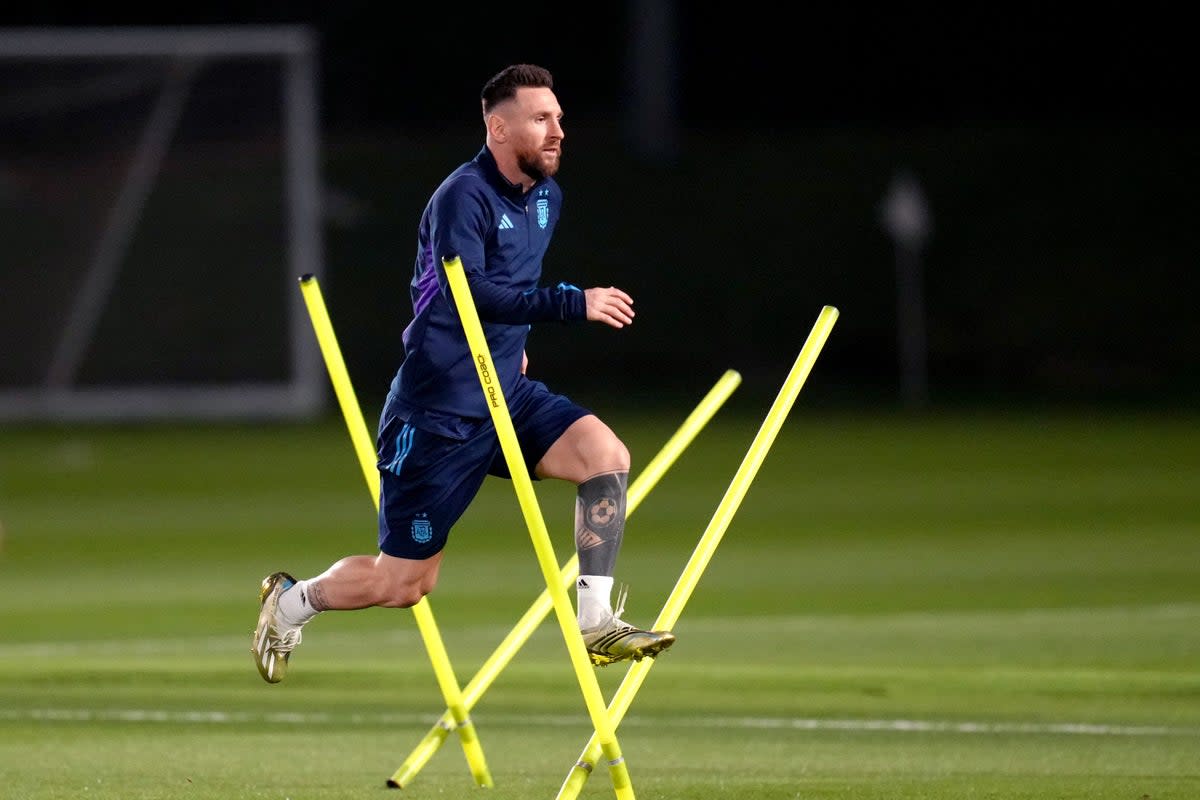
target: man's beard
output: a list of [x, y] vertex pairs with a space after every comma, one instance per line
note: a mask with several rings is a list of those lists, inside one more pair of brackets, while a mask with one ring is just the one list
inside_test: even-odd
[[552, 177], [557, 173], [561, 159], [560, 155], [552, 159], [542, 150], [538, 150], [531, 154], [523, 154], [518, 157], [518, 165], [522, 172], [535, 180]]

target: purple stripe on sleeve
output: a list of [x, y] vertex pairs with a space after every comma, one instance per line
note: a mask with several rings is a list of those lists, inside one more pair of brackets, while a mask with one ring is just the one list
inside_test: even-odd
[[431, 304], [438, 291], [437, 276], [433, 264], [432, 247], [424, 251], [424, 267], [416, 281], [416, 291], [413, 303], [414, 312], [413, 319], [403, 331], [401, 339], [402, 343], [407, 346], [410, 332], [421, 312]]
[[437, 275], [434, 265], [432, 247], [424, 252], [424, 267], [421, 274], [417, 280], [417, 286], [418, 294], [414, 301], [414, 316], [419, 316], [426, 307], [431, 303], [438, 292]]

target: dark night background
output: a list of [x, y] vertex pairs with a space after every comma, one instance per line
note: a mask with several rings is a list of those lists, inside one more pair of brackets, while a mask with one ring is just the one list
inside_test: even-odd
[[322, 41], [323, 116], [330, 129], [459, 117], [465, 100], [496, 67], [522, 59], [550, 66], [570, 99], [572, 116], [607, 118], [622, 111], [632, 18], [655, 5], [673, 8], [679, 82], [678, 109], [684, 122], [756, 130], [784, 125], [834, 125], [915, 126], [968, 122], [1042, 124], [1057, 121], [1165, 123], [1191, 118], [1193, 38], [1176, 6], [1120, 3], [1064, 4], [849, 4], [783, 9], [776, 3], [742, 2], [734, 8], [712, 8], [696, 3], [627, 0], [621, 3], [515, 7], [498, 11], [492, 4], [464, 3], [386, 8], [374, 3], [203, 3], [166, 10], [137, 4], [11, 3], [0, 13], [0, 25], [55, 27], [220, 24], [312, 24]]
[[[774, 392], [822, 305], [838, 305], [842, 315], [822, 357], [815, 403], [900, 404], [896, 251], [880, 220], [882, 198], [898, 173], [915, 177], [928, 203], [932, 233], [920, 250], [930, 403], [987, 402], [1192, 405], [1199, 392], [1200, 329], [1194, 311], [1197, 158], [1192, 37], [1176, 11], [1140, 4], [938, 4], [803, 6], [628, 3], [568, 5], [446, 4], [441, 8], [362, 4], [214, 3], [172, 13], [51, 3], [2, 13], [6, 25], [311, 24], [319, 37], [322, 174], [330, 196], [359, 210], [350, 219], [331, 215], [325, 238], [326, 291], [351, 369], [367, 401], [379, 400], [396, 364], [393, 344], [407, 319], [406, 292], [419, 210], [442, 177], [483, 144], [476, 97], [484, 80], [507, 63], [529, 60], [551, 68], [566, 115], [565, 218], [545, 264], [547, 280], [624, 286], [637, 298], [638, 324], [619, 334], [595, 328], [534, 332], [530, 356], [549, 381], [592, 403], [608, 402], [611, 387], [643, 387], [632, 395], [694, 397], [729, 366], [746, 374], [753, 403]], [[672, 81], [654, 127], [638, 127], [637, 19], [664, 7], [673, 11], [660, 41]]]

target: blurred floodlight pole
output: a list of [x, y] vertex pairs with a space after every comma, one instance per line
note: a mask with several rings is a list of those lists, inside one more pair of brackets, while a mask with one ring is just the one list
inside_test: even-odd
[[910, 408], [924, 407], [928, 400], [927, 353], [923, 291], [922, 249], [931, 229], [930, 215], [921, 186], [911, 173], [902, 170], [894, 176], [883, 202], [882, 223], [893, 240], [896, 260], [898, 341], [902, 400]]

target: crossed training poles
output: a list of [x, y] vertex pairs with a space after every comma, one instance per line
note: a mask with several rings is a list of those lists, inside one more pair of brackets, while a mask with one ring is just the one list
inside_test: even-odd
[[[632, 783], [615, 731], [654, 662], [651, 658], [634, 663], [607, 708], [582, 641], [567, 591], [579, 573], [577, 555], [559, 569], [499, 385], [492, 385], [491, 356], [458, 258], [443, 262], [489, 406], [547, 587], [463, 690], [459, 688], [426, 599], [412, 607], [448, 709], [387, 782], [398, 789], [410, 783], [453, 730], [458, 732], [470, 770], [478, 785], [485, 788], [493, 785], [469, 712], [550, 611], [555, 610], [595, 731], [561, 787], [558, 798], [575, 798], [601, 757], [607, 762], [618, 799], [634, 798]], [[654, 629], [670, 629], [676, 622], [783, 423], [838, 316], [837, 308], [825, 306], [760, 430], [659, 617]], [[315, 277], [306, 274], [299, 282], [366, 481], [378, 509], [378, 478], [372, 441], [360, 413]], [[629, 488], [627, 514], [632, 512], [741, 382], [740, 375], [731, 369], [725, 373]]]
[[[377, 513], [379, 510], [380, 480], [376, 465], [376, 454], [344, 363], [316, 277], [310, 274], [300, 277], [300, 285], [321, 351]], [[479, 787], [492, 788], [494, 784], [480, 743], [427, 598], [423, 598], [412, 607], [419, 631], [431, 661], [437, 682], [447, 706], [447, 713], [458, 733], [470, 771]]]

